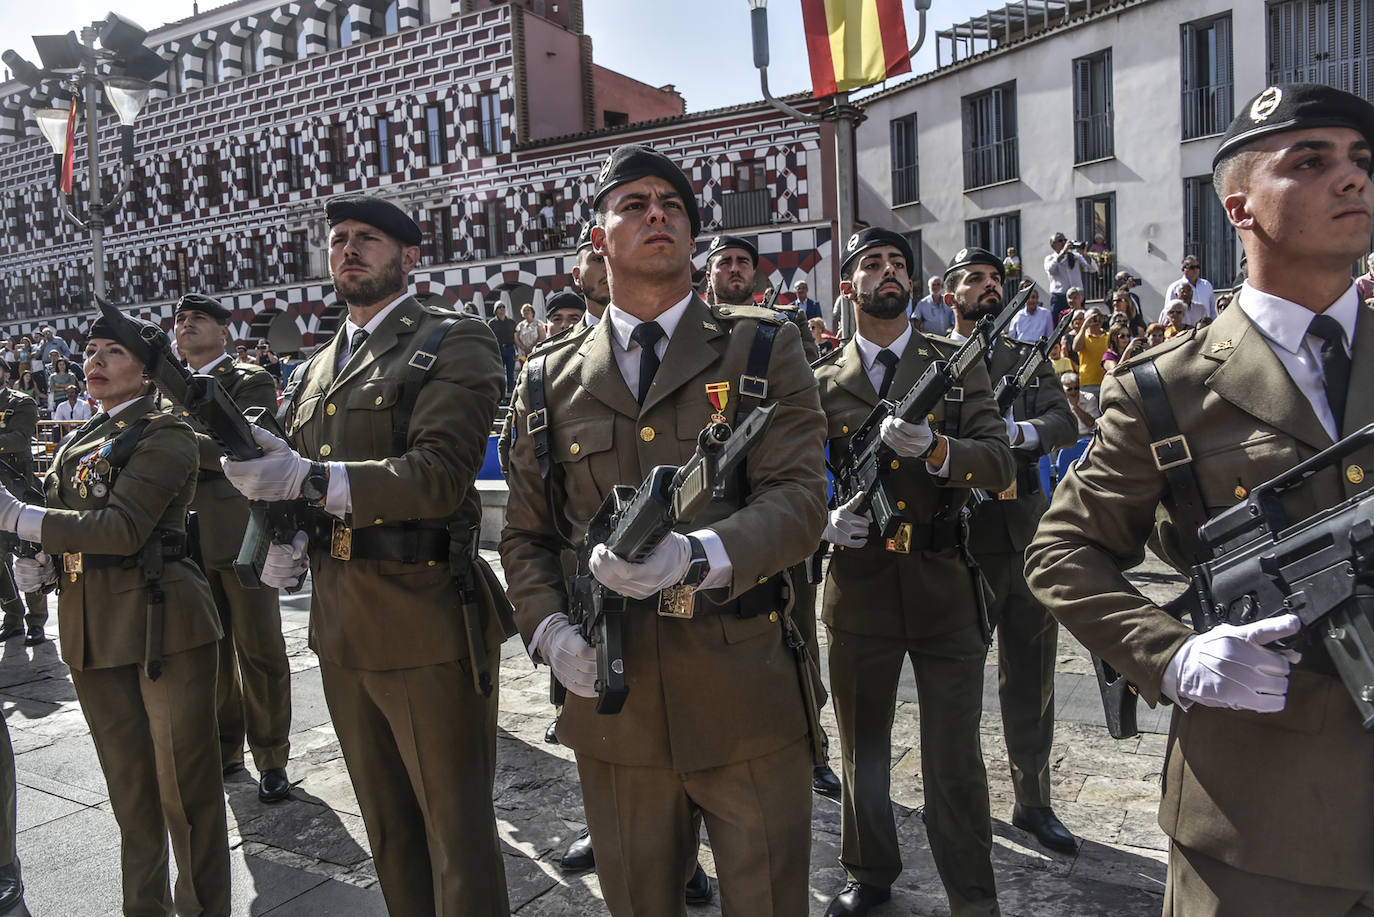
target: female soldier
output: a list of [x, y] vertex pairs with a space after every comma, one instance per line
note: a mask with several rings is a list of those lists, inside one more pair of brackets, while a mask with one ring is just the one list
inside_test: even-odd
[[185, 552], [185, 516], [194, 490], [199, 451], [190, 427], [157, 410], [142, 375], [143, 357], [116, 342], [104, 319], [96, 319], [89, 331], [84, 362], [89, 389], [103, 409], [62, 445], [45, 480], [47, 508], [22, 503], [0, 488], [0, 530], [15, 532], [61, 559], [59, 571], [48, 553], [16, 563], [16, 579], [32, 590], [60, 579], [58, 609], [62, 651], [97, 750], [121, 836], [124, 914], [172, 914], [168, 885], [168, 834], [178, 867], [175, 897], [176, 913], [226, 917], [230, 912], [230, 870], [216, 719], [215, 684], [218, 620], [206, 581]]

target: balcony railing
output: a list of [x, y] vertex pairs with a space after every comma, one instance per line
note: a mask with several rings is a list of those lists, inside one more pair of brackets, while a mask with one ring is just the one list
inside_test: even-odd
[[964, 186], [966, 190], [1011, 180], [1019, 176], [1018, 142], [1016, 136], [984, 145], [972, 147], [964, 151]]
[[1075, 163], [1083, 163], [1106, 158], [1114, 155], [1114, 136], [1112, 114], [1108, 112], [1097, 112], [1074, 120]]
[[727, 229], [751, 226], [767, 225], [770, 221], [770, 194], [767, 188], [745, 191], [725, 192], [722, 196], [722, 226]]
[[1225, 82], [1182, 91], [1182, 139], [1186, 140], [1223, 133], [1229, 125], [1233, 115], [1232, 108], [1233, 92], [1231, 82]]
[[919, 165], [914, 163], [909, 165], [892, 169], [892, 190], [894, 206], [919, 201]]

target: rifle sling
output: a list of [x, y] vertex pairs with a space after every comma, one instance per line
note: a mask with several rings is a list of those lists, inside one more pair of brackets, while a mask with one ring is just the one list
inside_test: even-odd
[[408, 426], [420, 391], [430, 370], [436, 361], [438, 350], [449, 329], [460, 320], [458, 316], [452, 316], [441, 320], [422, 343], [412, 354], [407, 363], [409, 369], [392, 415], [393, 455], [403, 455], [408, 446]]
[[[555, 483], [561, 487], [563, 471], [551, 458], [550, 434], [551, 424], [548, 414], [545, 386], [545, 367], [547, 353], [536, 351], [526, 362], [524, 372], [529, 399], [529, 412], [526, 419], [527, 429], [536, 458], [539, 472], [544, 488], [546, 501], [556, 534], [566, 547], [576, 551], [577, 545], [572, 537], [572, 526], [563, 509], [563, 503], [555, 497]], [[518, 417], [512, 423], [512, 440], [518, 433]]]
[[1183, 549], [1196, 563], [1208, 559], [1198, 536], [1199, 529], [1208, 520], [1189, 446], [1179, 429], [1160, 375], [1152, 360], [1144, 360], [1129, 367], [1138, 388], [1147, 428], [1152, 440], [1150, 447], [1154, 463], [1163, 475], [1168, 489], [1167, 500], [1175, 516]]

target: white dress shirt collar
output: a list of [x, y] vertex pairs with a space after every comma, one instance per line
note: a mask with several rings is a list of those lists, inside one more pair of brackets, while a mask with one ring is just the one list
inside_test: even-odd
[[854, 340], [859, 350], [866, 371], [872, 371], [879, 352], [885, 349], [893, 352], [899, 359], [903, 354], [905, 349], [913, 334], [913, 330], [909, 325], [894, 341], [885, 347], [879, 345], [867, 339], [860, 333], [854, 334]]
[[408, 290], [399, 295], [376, 313], [365, 326], [357, 326], [350, 317], [345, 320], [343, 332], [345, 336], [343, 340], [351, 342], [354, 332], [358, 330], [365, 330], [370, 336], [403, 299], [407, 298], [409, 294]]
[[[628, 352], [633, 345], [637, 350], [639, 345], [630, 338], [635, 328], [643, 322], [611, 303], [603, 316], [609, 323], [611, 332], [617, 345], [622, 352]], [[671, 338], [687, 307], [693, 296], [690, 290], [684, 298], [654, 319], [665, 333], [661, 341], [665, 344]]]
[[[1247, 281], [1238, 300], [1239, 307], [1264, 336], [1291, 354], [1297, 354], [1304, 345], [1309, 326], [1316, 313], [1296, 303], [1254, 288]], [[1351, 351], [1359, 304], [1353, 280], [1350, 286], [1322, 313], [1336, 320], [1344, 331], [1347, 352]]]

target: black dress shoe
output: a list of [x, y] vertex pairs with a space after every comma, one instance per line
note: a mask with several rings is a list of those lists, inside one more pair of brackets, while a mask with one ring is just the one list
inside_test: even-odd
[[687, 905], [708, 905], [712, 900], [713, 895], [710, 880], [701, 865], [697, 863], [695, 870], [685, 885], [685, 900]]
[[0, 626], [0, 641], [6, 641], [15, 637], [24, 635], [25, 631], [21, 623], [6, 623]]
[[279, 802], [288, 798], [290, 794], [291, 786], [285, 768], [270, 768], [262, 772], [259, 783], [258, 796], [261, 802], [269, 804]]
[[595, 867], [594, 852], [589, 832], [585, 832], [570, 844], [558, 864], [561, 871], [571, 874], [583, 872]]
[[36, 626], [28, 628], [26, 637], [24, 643], [27, 646], [36, 646], [46, 641], [45, 628]]
[[820, 795], [835, 799], [840, 798], [842, 789], [841, 781], [828, 765], [823, 764], [813, 768], [813, 790]]
[[870, 908], [890, 900], [890, 890], [850, 880], [841, 892], [833, 899], [825, 913], [825, 917], [862, 917], [870, 912]]
[[561, 744], [555, 731], [559, 722], [555, 719], [547, 728], [544, 734], [543, 741], [548, 744], [556, 745]]
[[0, 913], [6, 913], [23, 899], [23, 886], [18, 859], [6, 866], [0, 866]]
[[1077, 843], [1074, 837], [1065, 827], [1049, 807], [1024, 807], [1018, 804], [1014, 806], [1012, 821], [1013, 825], [1034, 835], [1043, 846], [1051, 850], [1067, 854], [1077, 853]]

